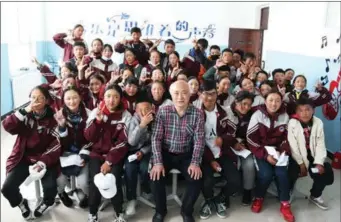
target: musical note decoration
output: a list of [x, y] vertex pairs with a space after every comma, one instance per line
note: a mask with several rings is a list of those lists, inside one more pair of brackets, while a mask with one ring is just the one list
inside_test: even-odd
[[324, 86], [329, 83], [329, 80], [327, 75], [323, 76], [320, 77], [321, 83], [323, 86]]
[[341, 54], [340, 53], [336, 59], [334, 59], [334, 63], [340, 63], [341, 58]]
[[322, 48], [326, 47], [328, 43], [327, 38], [327, 36], [323, 36], [322, 38], [322, 42], [321, 47]]
[[330, 69], [329, 68], [330, 59], [325, 59], [326, 63], [326, 66], [325, 71], [328, 73]]

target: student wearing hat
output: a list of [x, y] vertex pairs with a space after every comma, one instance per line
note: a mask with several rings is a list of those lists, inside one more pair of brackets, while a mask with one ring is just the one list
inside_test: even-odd
[[[152, 104], [146, 93], [141, 92], [137, 98], [136, 103], [136, 111], [130, 122], [129, 126], [128, 135], [128, 142], [129, 146], [128, 157], [125, 161], [125, 177], [127, 190], [126, 192], [128, 203], [126, 209], [126, 215], [134, 215], [136, 212], [136, 191], [137, 185], [138, 175], [140, 175], [141, 184], [144, 192], [148, 194], [150, 193], [149, 177], [148, 170], [149, 161], [150, 159], [151, 143], [152, 123], [154, 119], [154, 113], [152, 110]], [[128, 159], [135, 155], [136, 160], [132, 160]]]
[[87, 121], [87, 125], [84, 131], [84, 136], [88, 141], [93, 143], [90, 153], [89, 168], [90, 189], [89, 198], [89, 213], [88, 222], [98, 222], [98, 208], [101, 202], [101, 194], [98, 186], [96, 186], [94, 179], [97, 174], [113, 174], [116, 180], [117, 192], [115, 196], [110, 197], [116, 213], [114, 221], [117, 222], [124, 222], [122, 204], [123, 206], [123, 197], [121, 177], [123, 173], [123, 166], [126, 155], [128, 151], [128, 141], [127, 130], [132, 115], [125, 109], [121, 100], [123, 95], [121, 88], [117, 85], [108, 85], [106, 88], [103, 101], [91, 112]]
[[85, 42], [83, 38], [82, 37], [84, 31], [84, 27], [80, 24], [76, 24], [72, 31], [71, 29], [69, 32], [70, 33], [59, 33], [55, 35], [54, 35], [53, 39], [57, 45], [64, 49], [63, 61], [66, 62], [68, 62], [72, 57], [73, 59], [74, 55], [73, 46], [75, 42], [83, 42], [85, 45]]
[[134, 115], [136, 106], [136, 102], [139, 90], [139, 85], [137, 77], [131, 76], [125, 80], [124, 87], [123, 96], [122, 100], [125, 106], [126, 110], [130, 112], [131, 115]]
[[[229, 207], [229, 196], [238, 191], [241, 184], [241, 179], [237, 168], [228, 154], [230, 149], [229, 144], [224, 141], [223, 138], [227, 137], [229, 132], [227, 127], [229, 120], [226, 111], [217, 102], [217, 91], [215, 81], [204, 81], [202, 88], [202, 92], [201, 97], [202, 101], [202, 105], [201, 109], [203, 110], [205, 117], [205, 143], [206, 145], [204, 153], [203, 172], [203, 176], [204, 184], [202, 190], [205, 202], [200, 211], [200, 219], [208, 219], [211, 215], [214, 208], [219, 218], [226, 218], [227, 216], [226, 208]], [[213, 187], [215, 182], [214, 175], [216, 172], [221, 174], [227, 181], [227, 183], [222, 190], [220, 196], [214, 197]], [[224, 199], [220, 197], [224, 195]]]
[[326, 210], [329, 208], [322, 198], [322, 193], [326, 186], [333, 184], [334, 176], [330, 163], [326, 162], [327, 152], [325, 144], [323, 122], [314, 115], [314, 105], [312, 101], [305, 97], [298, 99], [296, 106], [296, 113], [288, 124], [288, 142], [289, 142], [292, 154], [291, 164], [289, 166], [289, 175], [291, 175], [292, 185], [295, 183], [298, 177], [304, 177], [308, 175], [308, 171], [314, 182], [310, 191], [311, 194], [309, 200], [321, 209]]
[[28, 205], [28, 201], [22, 197], [19, 187], [29, 175], [29, 168], [33, 167], [32, 169], [37, 173], [47, 171], [41, 178], [44, 196], [41, 202], [40, 201], [32, 214], [35, 217], [40, 217], [48, 208], [54, 204], [57, 191], [57, 183], [56, 181], [58, 173], [57, 169], [61, 150], [56, 120], [54, 118], [54, 111], [47, 105], [50, 98], [48, 91], [40, 86], [33, 88], [30, 94], [30, 103], [27, 107], [20, 109], [14, 113], [6, 117], [2, 123], [5, 130], [13, 135], [17, 135], [16, 141], [14, 145], [13, 150], [6, 163], [6, 178], [2, 187], [1, 191], [4, 196], [9, 202], [12, 208], [17, 207], [21, 210], [23, 218], [28, 220], [31, 216], [31, 211]]

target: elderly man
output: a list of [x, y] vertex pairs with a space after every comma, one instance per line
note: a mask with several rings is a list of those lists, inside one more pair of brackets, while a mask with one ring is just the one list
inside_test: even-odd
[[160, 108], [156, 116], [155, 123], [152, 135], [152, 160], [153, 166], [150, 173], [152, 191], [155, 198], [156, 206], [156, 212], [153, 218], [153, 222], [163, 222], [164, 218], [167, 213], [166, 203], [165, 176], [168, 171], [175, 168], [180, 171], [187, 181], [186, 192], [184, 196], [181, 210], [181, 214], [184, 222], [194, 222], [193, 213], [193, 207], [199, 195], [202, 184], [202, 172], [200, 168], [205, 143], [204, 136], [204, 116], [202, 111], [189, 104], [190, 96], [189, 86], [185, 81], [179, 80], [171, 85], [170, 90], [173, 102], [174, 103]]

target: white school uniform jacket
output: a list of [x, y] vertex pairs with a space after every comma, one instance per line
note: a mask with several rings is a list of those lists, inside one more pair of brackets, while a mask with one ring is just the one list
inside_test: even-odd
[[[307, 157], [307, 153], [306, 142], [304, 134], [303, 128], [299, 120], [293, 118], [289, 120], [288, 127], [288, 141], [291, 148], [292, 156], [298, 164], [304, 163], [308, 169], [309, 163]], [[323, 165], [325, 161], [327, 154], [324, 135], [323, 122], [318, 118], [314, 116], [313, 119], [313, 123], [310, 136], [310, 140], [309, 144], [311, 152], [311, 154], [314, 159], [314, 164], [318, 164]]]

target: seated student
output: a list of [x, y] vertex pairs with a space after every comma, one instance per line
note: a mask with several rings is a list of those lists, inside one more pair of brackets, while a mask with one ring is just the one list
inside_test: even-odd
[[166, 182], [165, 175], [173, 168], [178, 169], [185, 178], [187, 182], [186, 191], [183, 198], [181, 209], [181, 215], [184, 222], [194, 222], [193, 213], [194, 205], [200, 193], [202, 182], [201, 177], [202, 173], [200, 167], [201, 162], [204, 149], [204, 116], [202, 111], [189, 104], [190, 93], [188, 83], [181, 81], [177, 81], [170, 86], [170, 91], [174, 104], [161, 107], [155, 118], [154, 127], [151, 140], [152, 144], [152, 168], [150, 172], [151, 186], [152, 192], [155, 199], [156, 211], [152, 220], [154, 222], [163, 222], [167, 213], [166, 194]]
[[205, 64], [204, 65], [205, 69], [207, 70], [216, 64], [216, 61], [219, 59], [220, 55], [220, 47], [217, 45], [214, 45], [210, 46], [209, 52], [210, 52], [209, 56], [208, 56]]
[[231, 86], [230, 79], [226, 75], [224, 76], [219, 76], [217, 80], [217, 90], [218, 92], [217, 103], [223, 107], [225, 109], [232, 104], [235, 98], [234, 96], [229, 93], [230, 87]]
[[199, 92], [200, 84], [197, 78], [192, 76], [188, 78], [188, 82], [190, 89], [190, 95], [191, 93], [190, 99], [190, 103], [199, 108], [200, 108], [200, 104], [198, 107], [197, 104], [202, 102], [198, 101], [200, 100], [199, 95], [200, 97]]
[[136, 106], [136, 101], [138, 94], [139, 88], [139, 84], [137, 78], [133, 77], [135, 76], [130, 76], [125, 80], [122, 101], [124, 103], [126, 110], [130, 112], [131, 115], [134, 115]]
[[71, 64], [67, 62], [63, 62], [60, 68], [60, 79], [51, 71], [47, 65], [40, 64], [36, 57], [33, 57], [31, 61], [37, 65], [37, 68], [48, 83], [48, 84], [52, 84], [56, 86], [52, 88], [57, 88], [57, 85], [59, 86], [61, 84], [61, 80], [62, 79], [64, 79], [66, 75], [72, 74], [71, 71]]
[[[237, 168], [227, 154], [229, 149], [229, 144], [222, 142], [216, 142], [220, 141], [228, 135], [227, 129], [228, 121], [227, 114], [223, 107], [220, 106], [217, 102], [217, 91], [215, 81], [204, 81], [202, 88], [202, 92], [201, 96], [202, 100], [202, 105], [201, 109], [204, 111], [205, 117], [205, 143], [206, 145], [204, 153], [203, 172], [203, 177], [204, 185], [202, 189], [203, 195], [205, 199], [205, 203], [200, 210], [200, 219], [208, 219], [211, 215], [214, 207], [219, 218], [227, 218], [226, 207], [229, 207], [229, 196], [238, 191], [241, 184], [241, 179]], [[213, 189], [215, 180], [214, 175], [215, 172], [219, 172], [227, 181], [227, 183], [222, 190], [223, 199], [220, 195], [214, 197]]]
[[268, 93], [272, 90], [273, 86], [273, 82], [269, 80], [266, 80], [260, 84], [259, 88], [258, 92], [259, 91], [260, 94], [264, 99]]
[[93, 59], [91, 63], [90, 62], [91, 70], [97, 72], [98, 72], [103, 75], [106, 79], [108, 81], [111, 77], [111, 73], [114, 72], [118, 72], [119, 68], [116, 63], [112, 61], [111, 56], [112, 58], [113, 51], [112, 46], [108, 44], [105, 44], [103, 48], [103, 51], [101, 57], [98, 59]]
[[123, 105], [121, 101], [122, 95], [122, 91], [120, 87], [116, 85], [108, 85], [105, 90], [104, 99], [97, 108], [96, 108], [91, 112], [87, 121], [87, 125], [84, 131], [84, 137], [89, 141], [93, 143], [90, 154], [89, 167], [90, 190], [89, 197], [89, 213], [88, 222], [98, 222], [98, 208], [101, 202], [101, 195], [98, 188], [94, 182], [94, 177], [99, 173], [106, 174], [111, 173], [115, 176], [117, 192], [115, 196], [111, 199], [116, 215], [114, 221], [117, 222], [124, 222], [122, 204], [123, 206], [123, 197], [121, 175], [122, 177], [124, 160], [128, 150], [127, 141], [127, 129], [131, 118], [131, 114], [123, 108]]
[[140, 79], [141, 72], [143, 67], [139, 62], [136, 57], [135, 52], [131, 49], [126, 49], [124, 53], [124, 63], [123, 63], [119, 65], [120, 73], [123, 73], [123, 70], [128, 67], [134, 70], [134, 76], [139, 79]]
[[282, 94], [284, 97], [285, 93], [291, 92], [293, 88], [292, 88], [291, 84], [286, 84], [285, 75], [285, 73], [283, 69], [274, 69], [272, 73], [274, 84], [279, 90]]
[[143, 83], [149, 78], [151, 77], [151, 74], [154, 69], [159, 68], [161, 69], [160, 60], [161, 60], [160, 53], [156, 50], [154, 50], [150, 52], [150, 55], [149, 64], [148, 64], [142, 69], [140, 77], [140, 82]]
[[[205, 74], [203, 75], [203, 79], [208, 80], [213, 80], [215, 79], [218, 68], [222, 66], [229, 66], [229, 67], [233, 65], [233, 51], [230, 49], [227, 48], [222, 51], [221, 57], [222, 58], [217, 60], [215, 66], [214, 66], [207, 70]], [[233, 74], [230, 69], [230, 79], [233, 79], [234, 74]]]
[[311, 92], [306, 89], [307, 80], [305, 76], [303, 75], [298, 75], [294, 78], [293, 82], [294, 88], [291, 92], [286, 93], [284, 97], [284, 101], [287, 105], [287, 111], [289, 115], [291, 115], [295, 113], [296, 101], [300, 98], [308, 98], [312, 100], [314, 107], [320, 106], [329, 102], [332, 98], [332, 96], [328, 89], [326, 88], [320, 83], [317, 84], [316, 89], [317, 92]]
[[152, 102], [152, 106], [154, 113], [157, 113], [160, 107], [172, 104], [172, 101], [169, 99], [167, 98], [169, 97], [166, 91], [166, 88], [164, 83], [163, 82], [155, 81], [152, 84], [148, 95]]
[[254, 76], [256, 63], [256, 58], [255, 54], [248, 52], [244, 54], [244, 58], [243, 56], [241, 63], [240, 61], [240, 67], [237, 69], [236, 74], [236, 83], [239, 84], [242, 79], [246, 77], [251, 79], [254, 80], [255, 74]]
[[233, 56], [234, 65], [236, 69], [240, 68], [241, 64], [240, 63], [242, 60], [244, 56], [244, 51], [239, 49], [236, 49], [235, 51], [234, 49]]
[[254, 83], [251, 79], [247, 78], [243, 78], [240, 83], [240, 89], [246, 91], [247, 91], [254, 94], [255, 96], [254, 100], [252, 104], [252, 110], [255, 111], [260, 105], [264, 104], [264, 99], [260, 94], [256, 88], [255, 89]]
[[[289, 199], [290, 187], [289, 182], [287, 165], [281, 163], [281, 166], [277, 166], [277, 158], [275, 154], [281, 155], [285, 155], [290, 154], [290, 148], [287, 139], [287, 124], [289, 120], [289, 117], [285, 110], [285, 106], [282, 102], [282, 95], [277, 91], [271, 91], [265, 98], [265, 104], [261, 105], [257, 111], [252, 115], [247, 132], [247, 140], [248, 146], [256, 158], [257, 178], [255, 192], [255, 198], [252, 204], [251, 210], [256, 213], [260, 212], [262, 208], [265, 194], [274, 176], [278, 182], [278, 187], [279, 199], [281, 203], [280, 211], [286, 221], [293, 222], [295, 219], [290, 206]], [[273, 147], [277, 153], [271, 153], [269, 146]]]
[[137, 60], [139, 64], [143, 67], [148, 64], [149, 53], [144, 43], [140, 40], [141, 34], [141, 29], [137, 27], [133, 27], [130, 32], [131, 32], [132, 39], [133, 40], [129, 41], [125, 39], [117, 43], [114, 48], [116, 52], [121, 53], [125, 53], [127, 49], [128, 49], [132, 50], [134, 55], [135, 55]]
[[89, 193], [88, 180], [88, 163], [87, 165], [90, 143], [84, 138], [83, 133], [90, 110], [86, 109], [81, 100], [80, 92], [77, 88], [69, 87], [63, 93], [64, 107], [55, 113], [55, 118], [58, 124], [58, 129], [60, 137], [62, 152], [61, 157], [67, 157], [73, 155], [79, 155], [82, 160], [82, 165], [75, 164], [70, 166], [61, 167], [61, 175], [57, 178], [59, 196], [65, 206], [69, 207], [72, 205], [72, 201], [64, 191], [68, 181], [67, 177], [76, 176], [76, 188], [81, 189], [78, 191], [82, 196], [79, 205], [82, 209], [88, 206], [88, 197]]
[[257, 72], [256, 75], [256, 80], [255, 85], [259, 90], [260, 88], [260, 86], [263, 82], [268, 80], [268, 75], [265, 71], [261, 70]]
[[128, 156], [136, 154], [137, 159], [130, 162], [128, 158], [126, 159], [125, 164], [125, 177], [127, 189], [126, 193], [128, 202], [126, 209], [126, 215], [134, 215], [136, 212], [136, 190], [137, 186], [138, 174], [140, 174], [140, 178], [142, 187], [145, 193], [150, 194], [150, 189], [148, 169], [150, 157], [151, 145], [152, 123], [154, 119], [154, 114], [152, 110], [152, 106], [151, 102], [146, 95], [140, 94], [137, 99], [136, 104], [136, 111], [130, 122], [128, 133], [128, 139], [129, 147]]
[[[291, 175], [292, 183], [293, 185], [298, 177], [304, 177], [309, 173], [314, 182], [310, 191], [311, 194], [309, 200], [315, 204], [320, 208], [324, 210], [329, 209], [322, 197], [322, 193], [326, 186], [333, 184], [334, 176], [330, 163], [325, 162], [327, 155], [327, 150], [326, 150], [324, 134], [323, 123], [320, 119], [314, 116], [314, 105], [311, 100], [305, 98], [301, 98], [297, 101], [296, 108], [296, 115], [288, 122], [288, 141], [291, 148], [292, 156], [291, 165], [289, 165], [289, 175]], [[317, 169], [317, 172], [312, 171], [312, 169]]]
[[205, 65], [207, 60], [206, 52], [205, 52], [208, 46], [208, 41], [204, 38], [200, 38], [202, 39], [194, 40], [193, 41], [193, 48], [190, 49], [188, 53], [188, 55], [195, 59], [193, 60], [196, 61], [203, 65]]
[[[2, 123], [5, 130], [13, 135], [17, 135], [16, 141], [11, 154], [6, 163], [6, 177], [1, 192], [13, 208], [18, 206], [21, 211], [24, 218], [28, 220], [31, 216], [40, 217], [48, 208], [54, 204], [57, 191], [57, 185], [56, 181], [58, 174], [57, 169], [61, 150], [57, 130], [56, 131], [57, 124], [54, 118], [54, 111], [47, 105], [50, 98], [48, 91], [40, 86], [33, 88], [30, 94], [30, 104], [26, 107], [18, 110], [4, 119]], [[29, 167], [33, 167], [34, 171], [42, 173], [46, 171], [41, 179], [44, 196], [42, 201], [37, 206], [32, 215], [27, 200], [23, 198], [20, 192], [19, 186], [30, 176]]]
[[68, 31], [71, 33], [59, 33], [53, 36], [53, 39], [57, 45], [64, 49], [63, 62], [67, 62], [72, 58], [74, 57], [74, 53], [73, 48], [74, 43], [79, 41], [84, 43], [85, 45], [86, 43], [82, 37], [84, 31], [84, 27], [82, 25], [78, 24], [73, 28], [73, 30]]
[[[100, 59], [102, 56], [102, 52], [105, 47], [102, 45], [104, 45], [102, 40], [99, 38], [97, 38], [93, 40], [91, 44], [91, 51], [89, 53], [90, 58], [95, 59]], [[112, 47], [111, 48], [111, 52], [113, 52]]]

